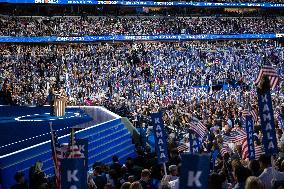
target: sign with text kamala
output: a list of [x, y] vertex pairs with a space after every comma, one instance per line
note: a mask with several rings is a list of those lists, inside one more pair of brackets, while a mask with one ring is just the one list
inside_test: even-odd
[[181, 171], [180, 184], [179, 188], [184, 189], [208, 189], [208, 182], [210, 163], [210, 157], [209, 155], [189, 154], [182, 154], [181, 159], [182, 157], [182, 164]]
[[275, 127], [272, 105], [271, 96], [270, 91], [265, 92], [263, 93], [259, 91], [257, 91], [258, 99], [259, 111], [263, 136], [263, 143], [266, 155], [272, 155], [277, 153], [277, 143]]
[[153, 127], [155, 142], [156, 146], [156, 150], [158, 158], [158, 162], [160, 163], [164, 163], [168, 162], [168, 154], [167, 141], [162, 118], [162, 114], [160, 113], [152, 113], [151, 115]]
[[82, 158], [67, 158], [69, 159], [65, 159], [61, 160], [61, 189], [87, 189], [87, 184], [86, 180], [87, 180], [84, 167], [84, 159]]

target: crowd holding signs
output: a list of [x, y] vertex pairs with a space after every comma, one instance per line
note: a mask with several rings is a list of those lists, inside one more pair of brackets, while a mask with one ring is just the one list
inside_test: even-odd
[[[232, 188], [245, 183], [249, 175], [260, 176], [262, 171], [273, 166], [274, 172], [284, 171], [282, 164], [283, 139], [282, 134], [283, 96], [281, 78], [283, 74], [283, 49], [280, 44], [267, 41], [245, 42], [228, 42], [226, 47], [217, 43], [190, 42], [170, 43], [129, 43], [112, 45], [108, 44], [75, 45], [53, 45], [35, 46], [7, 45], [8, 49], [2, 52], [1, 58], [5, 63], [1, 65], [2, 69], [7, 68], [1, 77], [7, 78], [2, 85], [2, 90], [12, 90], [13, 99], [15, 103], [33, 103], [37, 104], [44, 103], [43, 97], [48, 86], [54, 85], [64, 88], [69, 96], [69, 102], [75, 104], [102, 105], [122, 116], [127, 116], [136, 127], [148, 127], [146, 133], [147, 137], [151, 128], [156, 142], [156, 157], [147, 146], [137, 147], [137, 158], [127, 160], [124, 166], [109, 170], [100, 165], [93, 167], [94, 176], [87, 175], [87, 169], [77, 169], [76, 164], [82, 166], [81, 160], [83, 156], [87, 158], [86, 148], [80, 147], [78, 138], [75, 147], [65, 147], [65, 152], [58, 158], [63, 160], [55, 163], [57, 180], [57, 186], [73, 188], [83, 188], [81, 180], [88, 180], [88, 187], [98, 187], [110, 184], [112, 188], [118, 188], [125, 183], [137, 181], [146, 187], [157, 188], [162, 185], [168, 185], [172, 188], [184, 187], [193, 188], [210, 188], [221, 183], [223, 188]], [[278, 73], [268, 77], [272, 87], [272, 91], [262, 88], [256, 88], [254, 81], [259, 71], [265, 75], [265, 70], [259, 70], [259, 62], [273, 62], [272, 70], [276, 69]], [[263, 154], [270, 155], [279, 155], [278, 159], [271, 164]], [[136, 171], [136, 166], [153, 170], [152, 175], [148, 170]], [[244, 175], [243, 179], [239, 173], [249, 169], [250, 173]], [[46, 65], [42, 63], [48, 59], [56, 61]], [[216, 84], [224, 84], [228, 87], [216, 88]], [[13, 50], [22, 51], [23, 55], [16, 55]], [[10, 71], [18, 73], [18, 78], [14, 78]], [[163, 170], [155, 171], [155, 167], [159, 166], [158, 161]], [[262, 179], [263, 184], [270, 183], [269, 179]], [[17, 65], [21, 66], [25, 72], [19, 72]], [[195, 86], [211, 82], [209, 86]], [[52, 49], [56, 49], [59, 54], [52, 54]], [[205, 51], [206, 48], [214, 48], [212, 52]], [[148, 65], [146, 61], [151, 61], [154, 65]], [[248, 56], [242, 56], [241, 52], [245, 52]], [[55, 142], [55, 147], [61, 147]], [[80, 68], [79, 63], [85, 64]], [[280, 173], [279, 180], [283, 179]], [[13, 61], [15, 57], [19, 62]], [[96, 55], [96, 60], [91, 55]], [[274, 79], [279, 75], [279, 80]], [[26, 78], [32, 78], [29, 82]], [[171, 50], [171, 54], [166, 53]]]

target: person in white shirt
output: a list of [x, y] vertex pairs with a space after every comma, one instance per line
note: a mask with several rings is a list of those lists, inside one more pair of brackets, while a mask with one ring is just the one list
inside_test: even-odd
[[265, 187], [265, 189], [272, 189], [273, 187], [273, 181], [277, 181], [284, 180], [284, 173], [282, 172], [277, 171], [276, 169], [272, 167], [271, 160], [271, 156], [261, 155], [259, 159], [260, 167], [263, 171], [259, 177], [257, 177], [261, 180]]
[[179, 189], [179, 178], [177, 179], [169, 182], [169, 183], [171, 187], [171, 189]]

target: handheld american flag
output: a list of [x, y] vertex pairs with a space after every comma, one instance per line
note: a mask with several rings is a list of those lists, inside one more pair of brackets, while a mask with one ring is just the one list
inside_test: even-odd
[[255, 82], [255, 85], [258, 85], [263, 77], [266, 76], [269, 78], [270, 82], [270, 86], [273, 90], [278, 84], [280, 79], [277, 72], [272, 66], [273, 65], [263, 65], [262, 68], [261, 68], [259, 73]]
[[181, 153], [185, 151], [188, 151], [189, 148], [185, 143], [181, 143], [177, 148], [178, 152]]
[[197, 134], [198, 134], [201, 139], [203, 139], [206, 134], [207, 129], [205, 125], [199, 120], [197, 118], [193, 118], [191, 122], [189, 124], [189, 128], [195, 132]]
[[60, 189], [60, 185], [61, 181], [60, 176], [60, 159], [62, 159], [62, 155], [60, 145], [58, 141], [58, 138], [55, 130], [53, 130], [52, 126], [52, 122], [50, 122], [51, 137], [51, 141], [52, 157], [54, 162], [55, 178], [56, 189]]
[[231, 153], [231, 149], [229, 148], [230, 147], [225, 145], [221, 148], [220, 153], [223, 158], [224, 156], [224, 155], [228, 153], [229, 155]]
[[[248, 140], [244, 139], [242, 145], [242, 159], [246, 159], [248, 156], [248, 148], [247, 141]], [[264, 152], [262, 148], [262, 146], [258, 145], [260, 146], [255, 146], [255, 159], [259, 159], [260, 155], [264, 154]]]

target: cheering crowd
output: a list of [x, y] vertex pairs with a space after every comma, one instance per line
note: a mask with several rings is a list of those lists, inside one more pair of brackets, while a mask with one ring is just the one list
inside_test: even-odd
[[113, 35], [117, 34], [130, 35], [148, 35], [171, 34], [245, 34], [284, 33], [284, 19], [281, 17], [276, 18], [246, 17], [237, 17], [233, 18], [219, 17], [196, 17], [192, 18], [188, 17], [21, 17], [0, 17], [0, 36], [73, 36], [96, 35]]
[[50, 87], [64, 88], [69, 96], [69, 103], [74, 105], [91, 104], [99, 104], [106, 99], [110, 102], [119, 98], [123, 98], [131, 102], [153, 99], [162, 99], [167, 98], [173, 100], [179, 99], [188, 100], [195, 98], [200, 98], [200, 94], [195, 93], [203, 90], [196, 90], [195, 86], [226, 84], [236, 87], [237, 85], [251, 89], [261, 64], [265, 61], [271, 62], [275, 67], [282, 78], [284, 70], [283, 63], [283, 47], [277, 42], [260, 40], [253, 41], [199, 42], [151, 42], [141, 43], [137, 42], [129, 43], [111, 43], [58, 45], [2, 45], [0, 53], [1, 85], [2, 91], [10, 92], [12, 97], [9, 103], [21, 105], [44, 105], [46, 96]]

